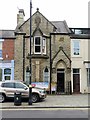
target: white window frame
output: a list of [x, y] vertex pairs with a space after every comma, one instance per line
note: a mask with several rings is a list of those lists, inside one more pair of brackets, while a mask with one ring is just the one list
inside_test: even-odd
[[[41, 54], [42, 52], [42, 41], [41, 43], [42, 37], [40, 36], [34, 36], [34, 54]], [[41, 46], [40, 52], [35, 52], [35, 45], [36, 47], [35, 42], [35, 38], [38, 38], [36, 37], [40, 37], [40, 48]], [[38, 46], [38, 45], [37, 44], [37, 46]]]
[[[72, 52], [71, 50], [72, 57], [80, 57], [81, 53], [81, 47], [80, 43], [81, 44], [80, 40], [76, 39], [72, 39], [72, 40], [71, 44], [72, 42], [71, 46], [72, 50], [71, 48]], [[75, 42], [78, 42], [79, 43], [79, 54], [74, 54], [74, 46]]]
[[[43, 37], [42, 39], [42, 54], [46, 54], [46, 42], [46, 38]], [[43, 51], [43, 47], [45, 47], [44, 49], [44, 53]], [[44, 41], [45, 43], [43, 44]]]
[[[11, 77], [12, 73], [11, 68], [4, 68], [4, 79], [5, 81], [5, 77], [10, 77], [10, 81], [11, 79]], [[5, 74], [5, 70], [7, 69], [10, 69], [11, 73], [9, 74]]]
[[89, 77], [90, 72], [90, 68], [87, 68], [87, 86], [90, 86], [90, 75]]

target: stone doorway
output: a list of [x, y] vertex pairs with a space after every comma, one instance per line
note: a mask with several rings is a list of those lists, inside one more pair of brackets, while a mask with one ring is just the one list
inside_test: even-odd
[[57, 69], [57, 93], [64, 93], [65, 89], [64, 87], [65, 81], [65, 69]]

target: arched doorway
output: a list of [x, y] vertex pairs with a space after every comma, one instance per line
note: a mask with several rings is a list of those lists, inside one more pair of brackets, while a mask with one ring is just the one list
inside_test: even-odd
[[56, 68], [57, 66], [57, 93], [64, 93], [65, 92], [65, 88], [66, 74], [65, 73], [66, 69], [66, 65], [64, 61], [62, 60], [60, 60], [57, 64]]

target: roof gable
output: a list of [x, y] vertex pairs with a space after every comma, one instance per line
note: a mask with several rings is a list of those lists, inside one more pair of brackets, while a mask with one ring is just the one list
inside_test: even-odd
[[[36, 14], [40, 15], [47, 21], [55, 28], [57, 27], [51, 22], [42, 14], [38, 11], [40, 10], [38, 8], [37, 10], [31, 17], [31, 18], [36, 15], [38, 15]], [[18, 29], [20, 29], [24, 24], [30, 20], [30, 18], [26, 20], [22, 25], [18, 26]]]

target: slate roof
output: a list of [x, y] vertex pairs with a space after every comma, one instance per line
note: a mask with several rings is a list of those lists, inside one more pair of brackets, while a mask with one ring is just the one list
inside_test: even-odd
[[52, 21], [52, 24], [57, 28], [56, 32], [59, 33], [71, 33], [71, 32], [66, 22], [67, 21]]
[[15, 30], [0, 30], [0, 38], [15, 38], [14, 31]]

